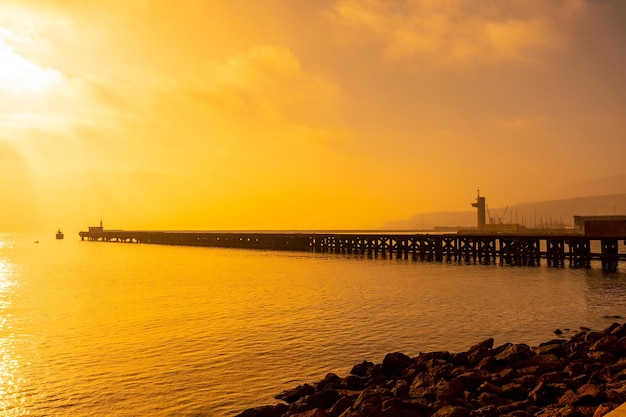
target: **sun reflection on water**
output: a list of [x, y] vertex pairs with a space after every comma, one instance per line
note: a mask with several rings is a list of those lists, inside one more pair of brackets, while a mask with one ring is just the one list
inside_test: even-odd
[[14, 265], [6, 258], [2, 251], [13, 248], [13, 242], [4, 236], [0, 236], [0, 411], [3, 416], [24, 415], [24, 410], [20, 403], [24, 402], [20, 397], [22, 392], [20, 380], [20, 369], [19, 356], [16, 351], [15, 337], [11, 323], [11, 302], [13, 293], [16, 286], [15, 273]]

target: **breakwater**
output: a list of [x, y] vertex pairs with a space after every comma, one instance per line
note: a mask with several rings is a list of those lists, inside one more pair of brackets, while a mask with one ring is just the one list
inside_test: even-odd
[[452, 353], [445, 351], [422, 353], [413, 358], [398, 352], [387, 354], [380, 365], [365, 361], [355, 365], [348, 376], [341, 377], [331, 372], [316, 384], [303, 384], [276, 396], [282, 403], [247, 409], [236, 417], [285, 417], [308, 416], [331, 417], [395, 416], [428, 417], [484, 417], [507, 416], [511, 417], [552, 416], [600, 417], [626, 402], [626, 360], [626, 324], [615, 323], [601, 331], [583, 329], [568, 340], [553, 339], [533, 348], [523, 343], [516, 344], [508, 343], [495, 347], [493, 338], [487, 339], [464, 352]]
[[620, 259], [626, 259], [619, 251], [620, 243], [623, 247], [625, 237], [598, 237], [578, 235], [526, 234], [427, 234], [367, 233], [257, 232], [151, 231], [105, 230], [97, 227], [78, 233], [82, 240], [192, 246], [323, 252], [346, 254], [359, 254], [374, 257], [420, 260], [424, 261], [490, 264], [495, 263], [526, 266], [539, 266], [543, 258], [548, 266], [561, 267], [567, 265], [577, 268], [590, 268], [592, 260], [600, 260], [604, 270], [611, 271], [617, 270]]

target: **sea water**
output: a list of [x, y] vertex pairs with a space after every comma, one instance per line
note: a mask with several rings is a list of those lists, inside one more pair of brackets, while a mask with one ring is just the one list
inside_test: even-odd
[[367, 360], [380, 363], [386, 353], [399, 351], [412, 356], [432, 350], [463, 351], [490, 336], [499, 344], [509, 342], [535, 344], [555, 338], [554, 329], [603, 328], [626, 315], [626, 275], [623, 264], [617, 273], [603, 273], [598, 263], [587, 269], [438, 263], [313, 253], [244, 250], [83, 241], [67, 234], [65, 240], [55, 240], [53, 235], [18, 235], [0, 234], [0, 416], [233, 416], [249, 407], [277, 403], [273, 397], [283, 390], [322, 379], [330, 371], [344, 377], [354, 364]]

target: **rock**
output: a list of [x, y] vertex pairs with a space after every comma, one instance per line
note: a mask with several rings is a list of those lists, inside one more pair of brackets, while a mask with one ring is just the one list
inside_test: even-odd
[[357, 375], [349, 375], [342, 379], [342, 386], [343, 386], [348, 389], [360, 390], [364, 389], [366, 385], [366, 381], [364, 378], [356, 376]]
[[586, 417], [586, 415], [570, 404], [558, 409], [559, 416], [564, 417]]
[[369, 370], [374, 366], [374, 363], [368, 361], [364, 361], [361, 363], [353, 366], [352, 371], [351, 369], [350, 374], [362, 377], [368, 374]]
[[622, 380], [626, 380], [626, 369], [623, 369], [616, 373], [617, 374], [612, 375], [612, 380], [616, 380], [617, 381]]
[[470, 353], [476, 350], [481, 349], [485, 349], [489, 350], [493, 348], [494, 340], [493, 338], [489, 338], [471, 347], [468, 351], [468, 353]]
[[403, 380], [398, 380], [395, 385], [392, 389], [391, 391], [394, 396], [400, 398], [405, 398], [409, 397], [410, 390], [410, 386], [408, 385], [407, 381]]
[[457, 376], [450, 381], [452, 383], [461, 384], [464, 390], [471, 391], [476, 391], [481, 385], [489, 380], [491, 375], [490, 373], [478, 370], [464, 372]]
[[451, 361], [452, 357], [451, 352], [443, 351], [436, 351], [434, 352], [420, 353], [415, 359], [417, 364], [421, 364], [426, 363], [433, 360], [441, 360], [447, 362]]
[[607, 414], [612, 411], [619, 406], [618, 404], [610, 403], [605, 403], [607, 404], [602, 404], [596, 408], [594, 412], [593, 417], [601, 417]]
[[[518, 377], [516, 369], [510, 368], [503, 368], [498, 371], [496, 375], [492, 378], [493, 382], [499, 385], [502, 385], [510, 382], [517, 378], [522, 379], [526, 377]], [[536, 386], [536, 378], [534, 375], [530, 375], [534, 379], [531, 383], [532, 387]]]
[[354, 399], [346, 396], [342, 396], [331, 408], [328, 409], [328, 413], [329, 417], [337, 417], [350, 408], [354, 404]]
[[424, 414], [431, 414], [431, 404], [429, 401], [419, 398], [421, 399], [411, 399], [404, 401], [403, 406], [403, 410], [407, 410], [412, 411], [421, 415]]
[[383, 360], [382, 369], [386, 376], [388, 377], [399, 371], [404, 370], [409, 367], [414, 363], [413, 359], [406, 355], [398, 352], [387, 354]]
[[536, 374], [541, 374], [552, 371], [557, 371], [563, 369], [563, 362], [556, 355], [552, 354], [535, 354], [527, 359], [521, 360], [515, 363], [515, 368], [519, 369], [527, 367], [538, 367]]
[[604, 389], [596, 385], [591, 383], [587, 383], [576, 390], [577, 397], [576, 403], [580, 405], [600, 405], [604, 401], [605, 395]]
[[618, 338], [626, 337], [626, 323], [622, 323], [624, 324], [620, 324], [613, 328], [613, 329], [610, 334]]
[[483, 392], [478, 395], [476, 400], [477, 404], [481, 407], [492, 405], [493, 406], [500, 406], [506, 404], [508, 401], [504, 398], [496, 394], [488, 392]]
[[341, 397], [338, 391], [325, 389], [326, 390], [318, 391], [300, 400], [301, 401], [306, 404], [308, 408], [318, 408], [325, 409], [329, 408], [335, 404]]
[[281, 417], [287, 410], [289, 406], [282, 404], [278, 404], [271, 406], [264, 406], [248, 409], [237, 415], [236, 417]]
[[560, 358], [564, 356], [565, 352], [563, 348], [562, 343], [554, 342], [556, 343], [551, 343], [543, 344], [538, 347], [534, 349], [535, 355], [547, 355], [549, 354], [554, 355]]
[[329, 417], [328, 413], [321, 409], [313, 409], [315, 410], [311, 410], [300, 413], [294, 414], [292, 414], [292, 417]]
[[517, 383], [510, 383], [505, 385], [501, 389], [501, 395], [506, 398], [516, 401], [520, 401], [526, 399], [528, 396], [528, 391], [521, 384]]
[[539, 382], [539, 377], [535, 375], [525, 375], [517, 379], [517, 381], [520, 384], [529, 391], [536, 387]]
[[435, 376], [431, 373], [424, 372], [417, 375], [414, 379], [410, 389], [412, 391], [415, 389], [428, 386], [434, 386], [436, 382]]
[[473, 417], [499, 417], [502, 415], [501, 414], [496, 407], [492, 405], [487, 405], [489, 406], [484, 406], [479, 408], [475, 410], [471, 410], [470, 412], [470, 416]]
[[574, 403], [578, 400], [578, 397], [576, 393], [570, 389], [571, 390], [568, 390], [559, 398], [557, 403], [561, 405], [570, 405]]
[[381, 405], [381, 411], [385, 410], [386, 409], [393, 409], [397, 411], [401, 410], [403, 407], [404, 402], [401, 398], [392, 397], [384, 400]]
[[[484, 370], [493, 371], [496, 367], [496, 362], [494, 358], [494, 357], [489, 355], [489, 356], [482, 357], [479, 362], [474, 366], [478, 370]], [[470, 364], [474, 364], [474, 361], [470, 359]]]
[[466, 408], [462, 407], [454, 406], [445, 406], [440, 409], [431, 416], [434, 417], [470, 417], [470, 410]]
[[497, 363], [501, 365], [506, 365], [514, 363], [518, 361], [532, 357], [534, 353], [527, 344], [513, 344], [504, 349], [501, 353], [499, 353], [494, 357]]
[[288, 403], [292, 403], [305, 396], [315, 393], [315, 388], [308, 384], [304, 384], [290, 390], [285, 391], [282, 393], [275, 396], [276, 399], [280, 399]]
[[382, 408], [381, 411], [374, 411], [370, 413], [368, 417], [401, 417], [399, 413], [393, 408]]
[[607, 384], [605, 393], [607, 401], [614, 403], [626, 403], [626, 385], [623, 380], [618, 382], [614, 381], [611, 383]]
[[602, 332], [598, 331], [588, 331], [583, 339], [587, 342], [594, 343], [596, 342], [605, 336], [606, 335]]
[[340, 377], [333, 373], [328, 373], [322, 380], [315, 385], [315, 390], [331, 389], [335, 389], [343, 387], [343, 381]]
[[355, 401], [352, 407], [353, 410], [368, 412], [372, 410], [378, 410], [381, 406], [384, 399], [389, 398], [393, 395], [389, 390], [381, 388], [366, 388], [359, 396]]
[[566, 384], [552, 383], [548, 383], [540, 382], [534, 389], [529, 392], [528, 398], [536, 404], [540, 406], [544, 406], [550, 404], [555, 403], [557, 399], [561, 397], [569, 388]]
[[478, 391], [481, 392], [486, 392], [495, 394], [500, 395], [502, 395], [502, 388], [494, 384], [487, 381], [485, 381], [479, 386]]
[[[434, 395], [436, 400], [441, 401], [451, 401], [463, 396], [462, 385], [458, 384], [454, 384], [454, 386], [451, 386], [450, 382], [444, 380], [439, 382], [434, 388]], [[460, 387], [461, 389], [457, 389]]]
[[524, 410], [517, 410], [504, 414], [503, 414], [499, 417], [533, 417], [533, 414]]
[[609, 353], [616, 353], [620, 351], [619, 342], [618, 344], [619, 339], [617, 337], [612, 335], [608, 335], [603, 337], [594, 343], [590, 348], [591, 351], [601, 351]]
[[568, 374], [562, 371], [552, 371], [554, 372], [550, 372], [544, 373], [539, 377], [538, 382], [551, 383], [559, 383], [563, 382], [567, 379], [568, 375]]
[[497, 408], [501, 415], [504, 414], [508, 414], [521, 411], [527, 412], [532, 414], [538, 410], [538, 408], [533, 406], [527, 399], [523, 401], [510, 402], [498, 407]]

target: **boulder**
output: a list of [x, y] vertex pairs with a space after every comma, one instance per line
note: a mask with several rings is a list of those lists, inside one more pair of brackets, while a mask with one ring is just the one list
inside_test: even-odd
[[315, 393], [316, 391], [314, 387], [308, 384], [304, 384], [294, 388], [290, 390], [285, 391], [275, 396], [276, 399], [282, 400], [288, 403], [293, 403], [301, 398], [311, 394]]
[[605, 397], [605, 392], [603, 388], [595, 384], [591, 383], [587, 383], [577, 389], [576, 393], [577, 397], [576, 403], [580, 405], [600, 405], [604, 401]]
[[236, 417], [281, 417], [288, 410], [288, 406], [284, 404], [278, 404], [276, 405], [266, 406], [262, 406], [254, 408], [248, 409], [237, 415]]
[[470, 417], [470, 410], [464, 407], [454, 406], [445, 406], [433, 413], [432, 417]]
[[414, 364], [413, 359], [406, 355], [398, 352], [390, 353], [385, 356], [382, 363], [382, 369], [385, 375], [388, 377], [400, 371], [402, 371]]
[[362, 377], [366, 375], [367, 375], [370, 370], [374, 365], [374, 363], [365, 360], [359, 364], [354, 365], [351, 371], [350, 370], [350, 374]]
[[532, 357], [534, 354], [529, 345], [525, 344], [513, 344], [504, 349], [501, 353], [499, 353], [494, 357], [497, 363], [504, 366], [515, 363], [515, 362]]
[[315, 385], [315, 390], [330, 389], [336, 389], [344, 387], [342, 378], [333, 373], [328, 373], [324, 378]]
[[310, 410], [292, 415], [291, 417], [329, 417], [328, 413], [325, 411], [321, 409], [313, 409], [315, 410]]

